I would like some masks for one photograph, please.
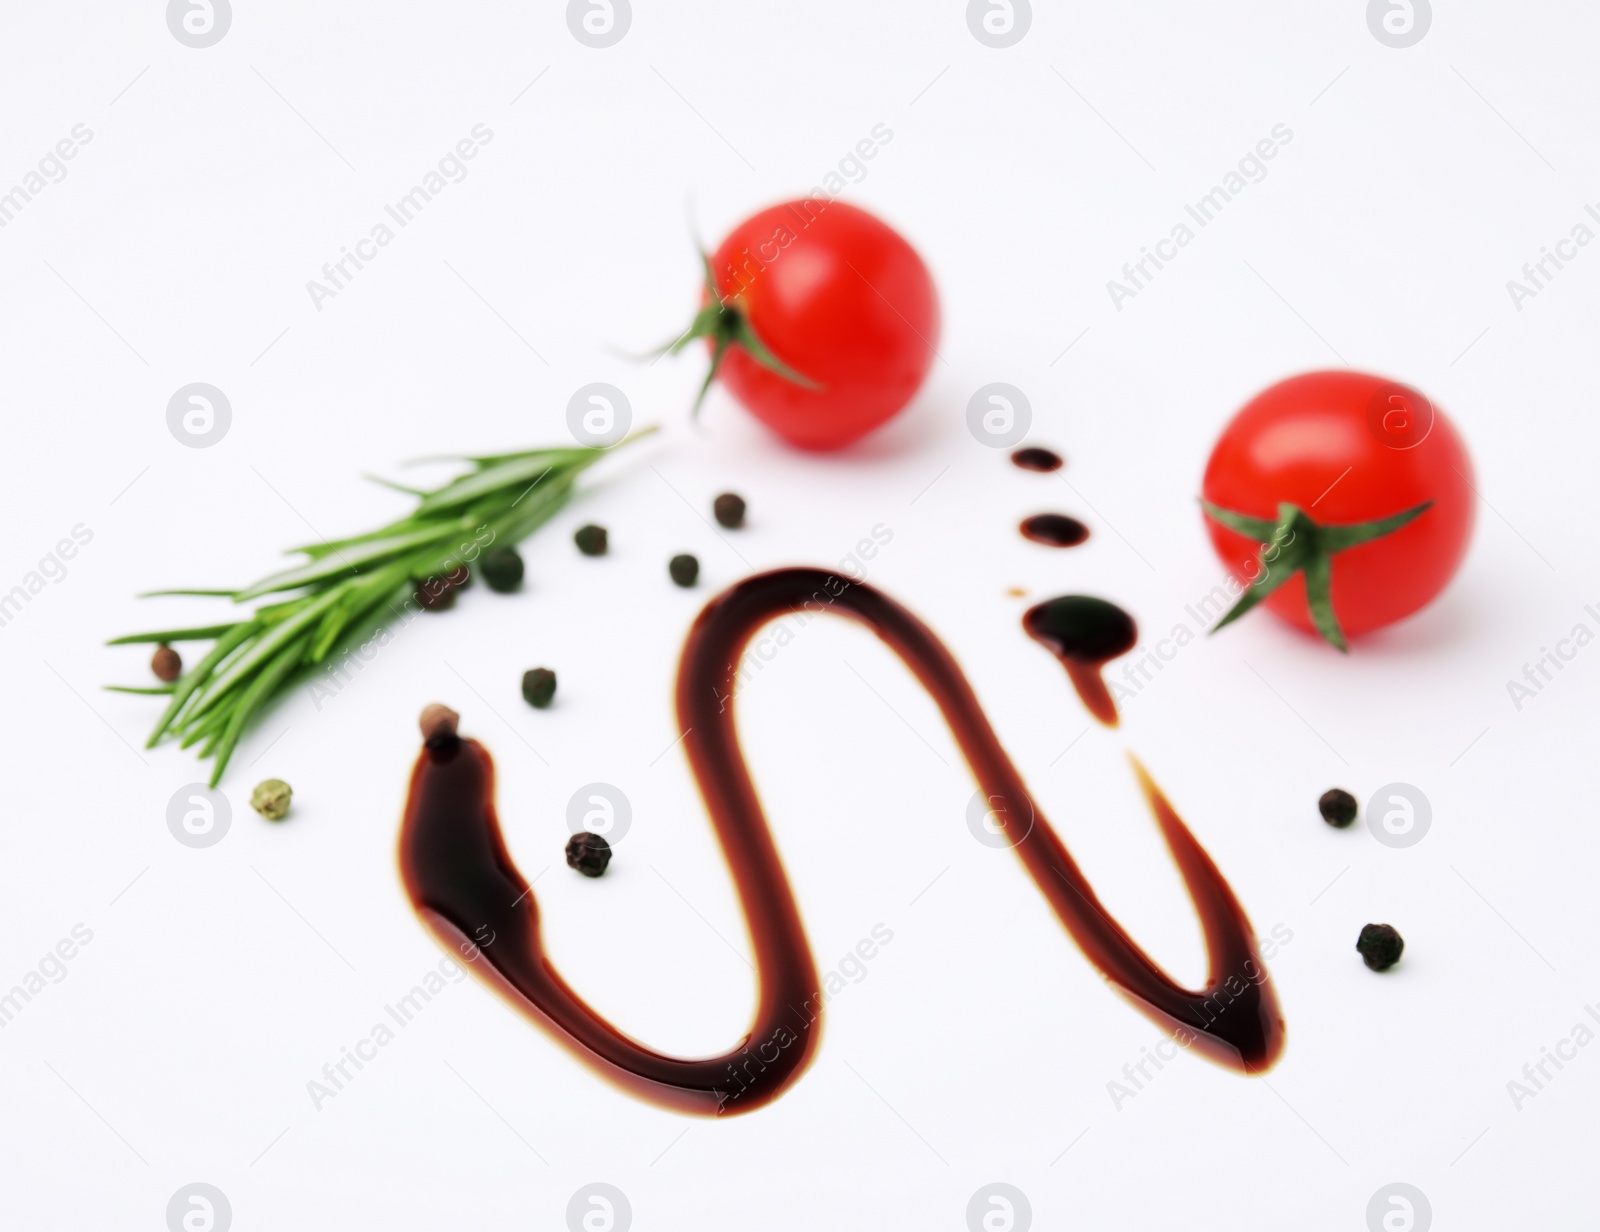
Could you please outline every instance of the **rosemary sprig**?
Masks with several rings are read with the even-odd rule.
[[[471,469],[432,491],[400,487],[418,499],[409,515],[367,534],[293,548],[306,560],[238,590],[164,590],[150,595],[205,595],[230,598],[239,605],[279,595],[236,621],[188,628],[163,629],[115,638],[108,645],[211,641],[210,650],[174,683],[157,687],[110,686],[114,691],[168,696],[168,704],[151,733],[146,747],[171,738],[215,761],[210,785],[219,783],[235,747],[253,719],[294,684],[296,675],[321,663],[353,636],[400,615],[420,581],[449,575],[493,545],[512,546],[529,535],[566,505],[578,476],[608,451],[600,448],[556,448],[458,459]]]

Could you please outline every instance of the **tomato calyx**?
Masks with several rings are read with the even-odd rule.
[[[1319,524],[1294,503],[1280,502],[1277,521],[1241,514],[1201,500],[1205,513],[1219,524],[1259,543],[1258,574],[1236,603],[1210,630],[1212,634],[1241,617],[1300,571],[1304,574],[1308,607],[1317,633],[1342,652],[1348,652],[1348,642],[1339,622],[1331,593],[1331,559],[1336,553],[1392,534],[1428,511],[1435,504],[1431,500],[1397,514],[1365,522],[1350,524]]]
[[[750,324],[742,295],[724,297],[719,290],[708,253],[700,253],[705,272],[705,284],[708,300],[683,334],[656,353],[676,356],[699,338],[713,339],[712,361],[693,406],[693,414],[697,415],[729,349],[738,345],[758,363],[784,378],[806,389],[821,390],[822,386],[786,364],[775,355]]]

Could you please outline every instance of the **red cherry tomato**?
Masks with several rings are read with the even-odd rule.
[[[1205,471],[1203,494],[1210,506],[1278,524],[1283,503],[1297,506],[1319,528],[1378,522],[1433,503],[1406,524],[1365,542],[1331,552],[1330,604],[1345,635],[1353,637],[1391,624],[1419,610],[1437,596],[1455,574],[1467,548],[1475,518],[1473,471],[1461,438],[1446,416],[1417,390],[1380,377],[1345,370],[1304,374],[1270,387],[1245,405],[1223,431]],[[1240,534],[1208,511],[1207,528],[1218,555],[1237,579],[1249,585],[1274,568],[1261,536]],[[1310,632],[1320,632],[1308,604],[1306,573],[1301,570],[1261,600],[1284,621]],[[1293,567],[1295,548],[1291,544],[1282,555]]]
[[[919,389],[935,356],[941,326],[937,295],[927,267],[906,240],[875,216],[845,203],[818,199],[775,206],[752,216],[733,230],[710,258],[711,273],[724,308],[738,313],[775,358],[807,382],[802,383],[764,363],[737,341],[727,346],[717,372],[727,389],[755,416],[787,441],[806,449],[833,450],[857,440],[901,411]],[[720,342],[713,336],[707,340],[714,353]]]

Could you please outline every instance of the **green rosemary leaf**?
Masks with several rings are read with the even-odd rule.
[[[228,715],[226,711],[213,711],[205,720],[198,722],[187,728],[180,742],[180,748],[188,748],[198,742],[222,731],[226,726]]]
[[[310,646],[310,650],[307,658],[310,663],[319,662],[346,629],[352,614],[352,599],[347,595],[339,604],[325,615]]]
[[[474,542],[481,549],[495,543],[517,543],[546,521],[566,503],[577,476],[576,472],[558,474],[524,497],[518,506],[482,520],[475,531]],[[452,545],[449,551],[418,559],[413,576],[418,579],[447,573],[460,562],[464,554],[460,545]]]
[[[421,500],[417,513],[425,515],[458,508],[471,503],[480,497],[514,485],[530,485],[540,481],[552,472],[561,470],[564,465],[546,456],[535,456],[482,468],[451,483]]]
[[[594,452],[588,447],[558,447],[518,451],[488,455],[432,455],[408,460],[404,465],[412,466],[445,462],[469,463],[480,468],[494,466],[504,463],[538,457],[544,457],[558,460],[569,460]]]
[[[310,637],[303,637],[297,641],[286,646],[273,662],[260,674],[240,698],[214,751],[215,762],[210,782],[212,788],[217,785],[248,722],[271,696],[282,682],[300,665]]]
[[[163,643],[197,640],[211,640],[224,636],[238,626],[239,622],[231,622],[226,624],[183,629],[177,629],[121,636],[105,643],[109,646],[134,644]]]
[[[312,544],[303,544],[287,550],[286,555],[302,554],[314,560],[338,552],[347,552],[351,549],[383,539],[389,539],[423,530],[444,533],[449,529],[441,526],[437,518],[419,518],[414,513],[376,530],[340,539],[325,540]]]
[[[230,589],[162,589],[152,591],[142,592],[137,597],[143,598],[181,596],[221,597],[232,597],[238,592]]]
[[[509,510],[494,528],[499,537],[514,543],[524,538],[546,522],[564,507],[577,478],[576,474],[560,478],[543,492],[530,495],[520,506]]]
[[[237,688],[323,614],[341,599],[340,591],[332,591],[306,604],[299,613],[272,627],[261,639],[208,686],[206,699],[197,707],[196,715],[202,714],[215,705],[231,690]]]
[[[404,610],[405,601],[413,595],[414,585],[408,577],[384,591],[375,591],[364,604],[354,609],[337,637],[326,646],[317,645],[307,657],[307,666],[314,666],[327,660],[335,651],[347,648],[359,642],[361,635],[386,625],[390,619],[398,617]]]
[[[357,572],[361,566],[377,563],[397,554],[463,532],[452,524],[374,540],[367,544],[275,574],[238,593],[237,600],[243,602],[271,593],[310,585]]]
[[[400,584],[408,582],[409,569],[404,561],[349,588],[338,605],[328,612],[311,644],[305,661],[310,664],[321,662],[347,629],[357,624],[375,607],[391,595]]]
[[[294,614],[303,608],[308,599],[307,595],[300,595],[291,599],[271,604],[264,604],[257,608],[253,618],[264,626],[271,626]]]
[[[408,495],[419,498],[427,496],[428,490],[402,484],[384,477],[368,473],[361,476],[366,480],[379,486]]]

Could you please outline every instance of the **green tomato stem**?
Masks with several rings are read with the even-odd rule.
[[[1276,522],[1241,514],[1202,500],[1204,511],[1215,522],[1259,543],[1257,576],[1235,604],[1210,630],[1212,634],[1235,621],[1300,572],[1305,576],[1308,609],[1318,634],[1342,652],[1349,652],[1348,640],[1339,622],[1331,590],[1332,557],[1339,552],[1390,535],[1429,511],[1432,500],[1391,516],[1357,524],[1318,524],[1304,511],[1288,501],[1280,504]]]
[[[747,308],[742,295],[724,297],[718,287],[708,253],[700,253],[704,270],[707,304],[697,312],[688,329],[671,342],[652,352],[654,356],[678,354],[699,338],[713,339],[712,361],[692,407],[692,414],[697,416],[729,350],[737,346],[758,363],[794,384],[810,390],[822,390],[823,386],[784,362],[774,353],[749,322]]]

